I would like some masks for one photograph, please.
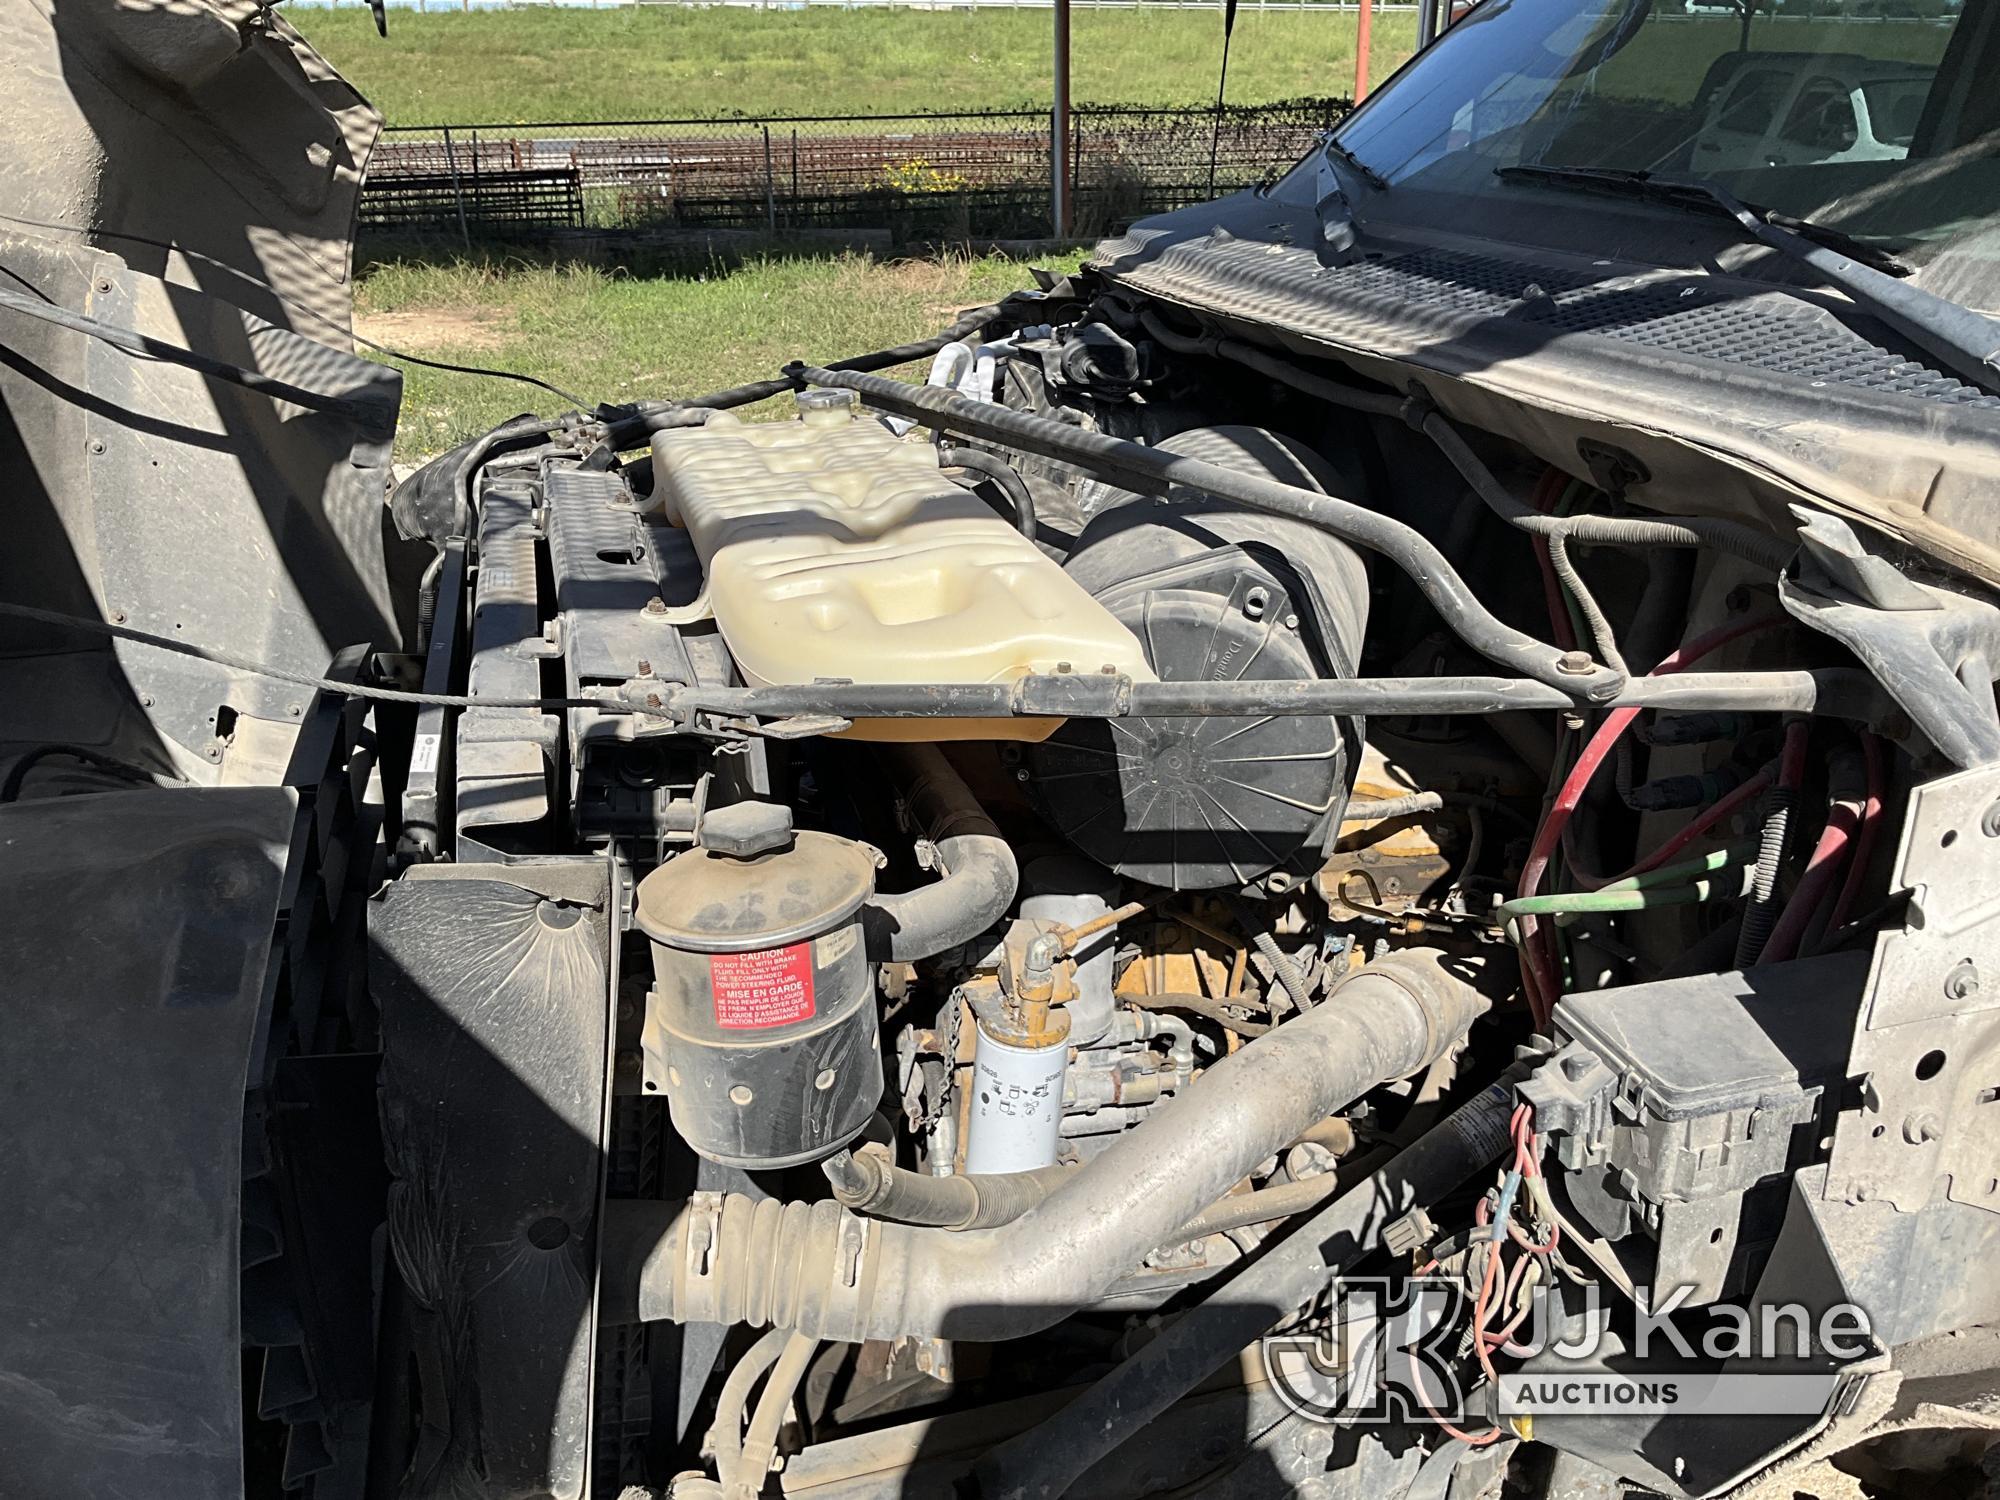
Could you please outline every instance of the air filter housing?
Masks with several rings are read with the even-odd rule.
[[[1316,868],[1338,830],[1359,723],[1327,716],[1076,719],[1025,753],[1032,789],[1044,815],[1082,854],[1128,878],[1173,889],[1266,889],[1275,871],[1302,878]],[[1086,526],[1066,570],[1138,637],[1157,676],[1167,682],[1309,679],[1353,673],[1365,620],[1367,575],[1358,554],[1336,538],[1301,522],[1250,511],[1195,490],[1159,499],[1129,498]],[[1162,449],[1336,493],[1354,493],[1316,454],[1257,428],[1211,428],[1176,434]]]

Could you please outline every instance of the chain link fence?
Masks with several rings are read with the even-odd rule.
[[[386,129],[369,167],[361,202],[362,227],[376,231],[421,229],[483,239],[529,239],[576,231],[752,230],[778,236],[847,229],[887,230],[895,241],[1032,237],[1051,233],[1051,117],[1040,110],[924,114],[395,126]],[[1349,107],[1345,99],[1311,98],[1259,105],[1179,109],[1079,107],[1070,120],[1071,229],[1080,236],[1100,233],[1139,215],[1178,207],[1258,182],[1293,161]]]

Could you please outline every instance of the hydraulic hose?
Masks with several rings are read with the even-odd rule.
[[[1061,461],[1134,493],[1164,496],[1186,487],[1261,511],[1298,520],[1381,555],[1404,572],[1454,632],[1474,651],[1536,680],[1600,702],[1617,694],[1625,679],[1605,666],[1565,664],[1563,652],[1495,618],[1430,539],[1411,526],[1359,504],[1310,489],[1072,426],[1041,416],[871,375],[793,364],[787,371],[799,384],[853,390],[874,407],[941,431]]]
[[[958,1230],[985,1228],[1011,1222],[1041,1202],[1074,1175],[1075,1168],[1058,1166],[1011,1173],[958,1174],[940,1177],[905,1170],[870,1154],[857,1155],[845,1150],[821,1163],[838,1202],[879,1219]]]
[[[1487,503],[1512,525],[1544,537],[1607,545],[1695,547],[1706,545],[1777,572],[1796,550],[1779,539],[1728,520],[1697,517],[1662,519],[1589,516],[1555,517],[1533,510],[1504,489],[1440,412],[1426,412],[1420,425]],[[1156,341],[1179,352],[1208,354],[1243,365],[1313,397],[1362,413],[1402,417],[1411,410],[1408,397],[1350,386],[1306,371],[1287,359],[1225,337],[1181,334],[1171,329],[1151,309],[1141,313],[1141,324]],[[1601,618],[1590,622],[1595,635]],[[1558,558],[1559,570],[1568,559]]]
[[[987,1452],[974,1473],[985,1500],[1052,1500],[1231,1358],[1327,1289],[1329,1272],[1346,1270],[1378,1247],[1386,1227],[1412,1210],[1431,1206],[1511,1148],[1508,1126],[1514,1086],[1534,1065],[1520,1062],[1369,1177],[1347,1190],[1165,1328],[1150,1342],[1041,1424]]]
[[[943,878],[906,893],[873,896],[862,911],[870,954],[879,961],[911,962],[933,956],[973,939],[1009,912],[1020,881],[1015,854],[940,750],[931,744],[885,746],[881,755],[900,794],[912,829],[934,847],[944,871]]]
[[[1702,517],[1649,518],[1584,515],[1561,517],[1540,512],[1509,492],[1450,422],[1434,410],[1423,417],[1421,428],[1492,510],[1511,525],[1533,535],[1598,545],[1694,547],[1708,546],[1774,572],[1784,569],[1797,549],[1795,545],[1736,522]]]
[[[1034,541],[1038,533],[1038,520],[1032,495],[1024,479],[1013,467],[997,456],[981,450],[960,445],[946,445],[940,452],[941,466],[959,468],[991,480],[1006,497],[1012,509],[1017,530],[1030,541]]]
[[[1452,1047],[1488,1003],[1477,991],[1446,973],[1435,950],[1407,950],[1357,971],[1335,988],[1341,998],[1276,1029],[1215,1064],[1172,1105],[1118,1138],[1035,1208],[1007,1225],[962,1232],[864,1220],[835,1202],[783,1202],[701,1193],[680,1204],[635,1200],[606,1205],[602,1317],[613,1323],[639,1319],[763,1324],[849,1342],[910,1336],[993,1342],[1028,1336],[1092,1302],[1268,1156],[1377,1084],[1417,1073]]]

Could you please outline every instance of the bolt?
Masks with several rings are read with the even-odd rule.
[[[1118,675],[1118,670],[1114,663],[1105,663],[1099,669],[1100,673],[1106,675]]]
[[[1058,661],[1056,664],[1056,672],[1062,674],[1072,673],[1073,669],[1072,663],[1065,661]]]
[[[1300,624],[1299,617],[1295,614],[1289,614],[1283,618],[1283,627],[1289,630],[1294,630],[1298,629]]]
[[[1908,1144],[1919,1145],[1940,1139],[1942,1134],[1941,1122],[1935,1112],[1912,1112],[1903,1122],[1903,1135]]]
[[[636,663],[637,675],[642,678],[648,678],[653,676],[653,666],[649,659],[640,658]]]
[[[1947,998],[1953,1001],[1964,1001],[1979,993],[1981,985],[1981,978],[1977,967],[1969,961],[1964,961],[1955,967],[1946,978],[1944,988]]]
[[[1588,652],[1573,650],[1562,653],[1557,662],[1557,670],[1566,675],[1588,675],[1594,668],[1594,663]]]
[[[1014,774],[1017,782],[1024,783],[1028,782],[1030,778],[1030,773],[1027,768],[1023,767],[1016,770]]]
[[[222,756],[222,751],[220,747],[215,745],[210,745],[204,749],[203,753],[205,758],[211,762],[219,762]]]
[[[1981,819],[1981,830],[1986,837],[2000,837],[2000,802],[1996,802],[1986,810]]]
[[[644,605],[642,612],[648,615],[658,615],[666,613],[667,607],[663,599],[656,595],[648,599]]]

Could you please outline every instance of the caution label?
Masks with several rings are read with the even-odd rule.
[[[736,954],[715,954],[709,959],[716,1020],[721,1027],[733,1029],[759,1029],[810,1019],[815,1013],[811,944],[801,943],[778,949]]]

